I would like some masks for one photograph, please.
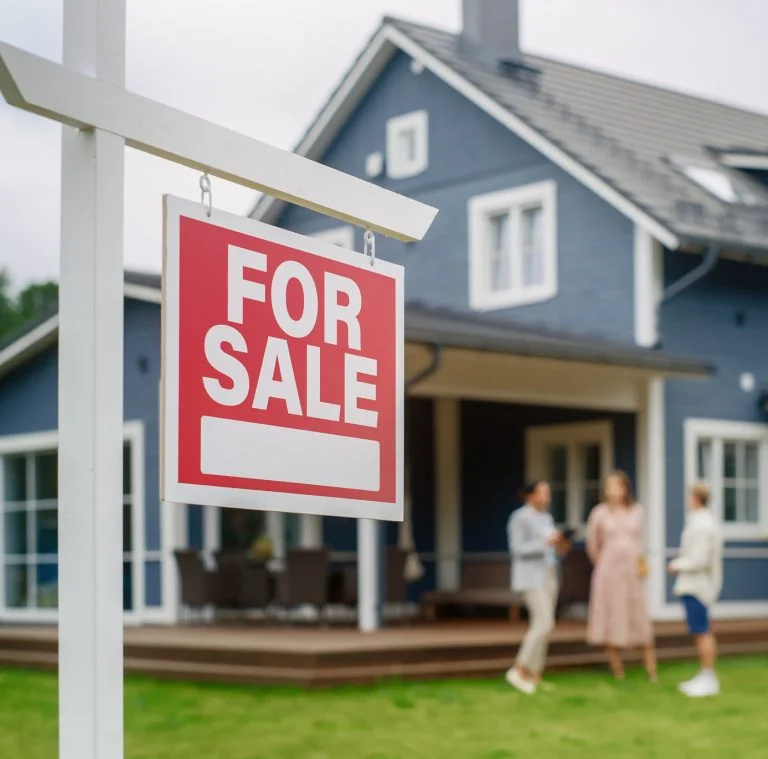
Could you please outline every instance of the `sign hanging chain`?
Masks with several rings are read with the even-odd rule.
[[[210,217],[212,212],[212,196],[211,181],[208,172],[204,172],[200,177],[199,182],[201,193],[201,202],[206,212],[207,217]]]
[[[375,236],[373,230],[367,229],[364,234],[364,255],[369,256],[371,266],[374,265],[376,257],[376,251]]]

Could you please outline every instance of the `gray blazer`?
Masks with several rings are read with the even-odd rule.
[[[516,510],[510,515],[507,525],[508,544],[512,559],[512,591],[523,592],[543,586],[547,575],[547,556],[550,549],[547,543],[549,537],[556,528],[552,516],[548,513],[541,513],[531,506],[525,505]]]

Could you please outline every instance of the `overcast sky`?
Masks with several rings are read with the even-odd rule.
[[[384,14],[397,15],[455,30],[460,27],[460,0],[156,0],[128,0],[127,88],[284,148],[292,148]],[[529,52],[555,57],[692,92],[768,113],[768,45],[764,44],[768,20],[767,0],[522,0],[522,46]],[[0,265],[9,267],[17,283],[57,276],[59,252],[59,126],[11,108],[0,100]],[[198,173],[130,150],[126,154],[125,266],[159,272],[161,249],[161,194],[168,193],[198,199]],[[1,0],[0,5],[0,39],[58,61],[61,54],[61,0]],[[213,178],[214,205],[240,214],[251,207],[253,193]]]

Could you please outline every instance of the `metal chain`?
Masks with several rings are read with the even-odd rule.
[[[201,191],[201,202],[206,212],[207,217],[210,217],[212,212],[212,196],[211,181],[207,172],[204,172],[199,179],[199,184]]]
[[[367,229],[364,234],[364,254],[370,257],[371,266],[375,264],[376,255],[375,236],[373,230]]]

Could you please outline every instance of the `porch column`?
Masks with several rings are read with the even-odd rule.
[[[435,476],[437,585],[440,590],[455,590],[459,588],[462,545],[461,498],[461,450],[460,427],[460,400],[452,398],[440,398],[435,400],[434,415],[435,459]]]
[[[285,558],[286,549],[285,542],[285,516],[283,512],[267,512],[265,521],[267,534],[272,544],[272,561],[281,568]]]
[[[300,516],[299,532],[300,544],[302,548],[320,548],[323,544],[323,524],[321,516],[308,514],[304,514]]]
[[[646,536],[649,566],[649,575],[647,585],[649,607],[654,618],[662,617],[666,600],[666,507],[665,464],[666,450],[664,380],[658,377],[652,377],[641,385],[637,431],[638,497],[646,509]]]
[[[161,511],[162,581],[161,595],[163,610],[168,622],[175,624],[180,620],[180,579],[175,558],[175,551],[187,549],[189,544],[187,517],[187,504],[171,502],[160,502]]]
[[[204,555],[207,563],[212,567],[213,565],[213,554],[221,548],[221,524],[219,511],[219,507],[207,506],[203,507],[203,535]]]
[[[361,632],[372,632],[379,629],[381,624],[380,581],[381,559],[380,522],[373,520],[361,519],[357,521],[358,537],[358,625]]]

